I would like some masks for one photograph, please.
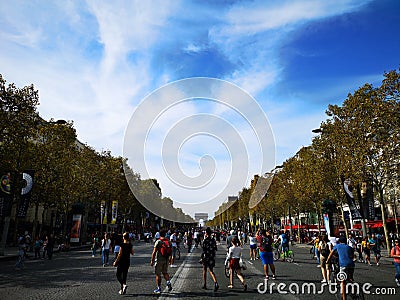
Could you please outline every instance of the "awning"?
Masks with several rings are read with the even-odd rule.
[[[383,227],[383,224],[381,220],[377,220],[379,221],[367,221],[366,223],[366,227],[371,228],[379,228]],[[362,224],[361,223],[357,223],[353,225],[353,228],[357,229],[361,229],[362,228]]]

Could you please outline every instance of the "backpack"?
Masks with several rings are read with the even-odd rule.
[[[271,239],[267,237],[263,237],[261,245],[261,249],[262,248],[264,252],[272,252],[272,244]]]
[[[321,245],[321,247],[320,254],[324,257],[328,257],[329,255],[328,246],[324,241]]]
[[[288,238],[286,234],[282,234],[281,236],[282,242],[281,240],[282,244],[288,244]]]
[[[172,248],[170,243],[168,239],[160,239],[161,242],[160,253],[163,257],[167,258],[172,255]]]

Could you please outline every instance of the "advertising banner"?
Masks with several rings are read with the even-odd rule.
[[[74,214],[72,220],[72,226],[71,231],[70,242],[74,242],[76,243],[80,241],[80,235],[81,225],[82,215],[80,214]]]
[[[10,214],[11,205],[12,201],[11,190],[11,179],[10,172],[6,174],[2,175],[0,181],[0,217],[7,216],[11,215]]]
[[[344,188],[347,201],[350,211],[352,219],[354,220],[358,220],[362,219],[362,217],[359,211],[356,206],[354,198],[352,191],[351,183],[350,179],[346,179],[343,183]]]
[[[369,182],[363,182],[362,185],[361,196],[362,194],[362,200],[364,212],[364,216],[369,220],[375,220],[375,208],[374,203],[373,188],[371,183]]]
[[[328,214],[323,214],[323,218],[324,224],[328,237],[330,237],[331,231],[330,232],[329,216]]]
[[[100,222],[103,226],[103,224],[107,224],[107,220],[106,211],[105,201],[101,201],[101,205],[100,209],[101,214],[100,218]]]
[[[112,211],[111,224],[116,224],[117,219],[118,207],[118,201],[112,201]]]
[[[34,171],[32,170],[27,170],[22,174],[22,178],[23,182],[21,191],[20,202],[18,208],[17,217],[21,218],[25,218],[28,210],[32,192],[33,183]]]

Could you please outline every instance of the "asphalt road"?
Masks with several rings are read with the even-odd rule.
[[[115,268],[102,266],[100,255],[92,259],[90,251],[85,250],[54,254],[53,260],[26,260],[24,270],[15,270],[14,261],[0,261],[0,298],[5,300],[32,299],[108,299],[134,298],[141,299],[252,299],[340,299],[339,294],[332,294],[326,286],[323,294],[317,294],[321,289],[321,282],[322,277],[320,269],[316,267],[316,261],[311,259],[309,255],[309,246],[297,245],[292,247],[296,257],[294,263],[276,262],[277,279],[265,282],[260,260],[247,262],[248,268],[244,273],[248,286],[248,291],[244,292],[239,280],[235,278],[235,289],[228,289],[229,280],[225,277],[223,267],[226,250],[224,245],[219,246],[217,258],[217,265],[215,269],[220,287],[215,294],[212,289],[213,285],[209,275],[207,285],[211,288],[207,290],[202,290],[202,267],[198,262],[201,253],[200,249],[193,249],[192,254],[187,254],[187,249],[182,249],[182,258],[177,263],[178,267],[169,269],[173,286],[172,292],[167,292],[164,279],[162,283],[163,293],[159,296],[153,295],[155,280],[153,269],[149,264],[152,248],[152,244],[134,243],[135,254],[131,259],[131,265],[128,276],[128,289],[126,295],[118,295],[119,285],[115,276]],[[368,295],[364,293],[366,299],[400,299],[400,288],[395,287],[394,278],[394,268],[389,258],[383,258],[380,266],[368,266],[357,262],[354,278],[359,284],[367,288]],[[248,259],[248,247],[244,246],[244,257]],[[313,287],[317,288],[314,293]]]

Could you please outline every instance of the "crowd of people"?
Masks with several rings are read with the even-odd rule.
[[[212,230],[208,226],[205,230],[201,228],[160,230],[154,233],[144,234],[143,238],[145,242],[153,244],[153,250],[151,255],[150,264],[154,269],[156,285],[154,294],[161,294],[162,277],[165,279],[168,290],[173,290],[168,269],[176,267],[175,260],[177,251],[182,246],[189,253],[195,248],[201,248],[201,255],[200,262],[203,268],[202,276],[203,282],[202,289],[207,289],[207,274],[209,274],[213,282],[213,290],[217,291],[219,287],[217,277],[214,271],[218,246],[226,247],[226,255],[225,264],[229,269],[229,289],[234,288],[234,277],[237,276],[245,292],[248,287],[241,270],[246,266],[242,266],[243,246],[249,244],[249,261],[260,260],[263,266],[265,280],[277,278],[274,262],[275,251],[283,259],[294,239],[290,237],[290,232],[269,231],[265,229],[259,229],[255,232],[247,232],[239,230]],[[381,235],[373,233],[364,237],[351,233],[346,236],[330,237],[324,233],[319,235],[315,234],[307,238],[317,261],[317,267],[321,268],[321,283],[331,284],[332,274],[335,264],[340,272],[345,272],[348,281],[352,281],[356,262],[379,266],[384,239]],[[125,294],[127,290],[127,276],[130,263],[130,255],[134,254],[132,241],[140,241],[140,235],[129,233],[120,234],[115,233],[105,233],[101,236],[95,232],[91,237],[91,257],[97,257],[97,251],[100,251],[102,266],[106,267],[111,264],[117,268],[116,276],[120,285],[119,294]],[[33,241],[26,231],[25,234],[18,237],[18,257],[16,265],[17,269],[24,267],[24,260],[29,249],[35,253],[34,259],[52,258],[55,244],[55,239],[52,234],[46,235],[44,239],[37,237]],[[390,237],[392,245],[390,252],[395,268],[395,282],[400,287],[400,238],[394,235]],[[373,254],[374,261],[370,262]]]

